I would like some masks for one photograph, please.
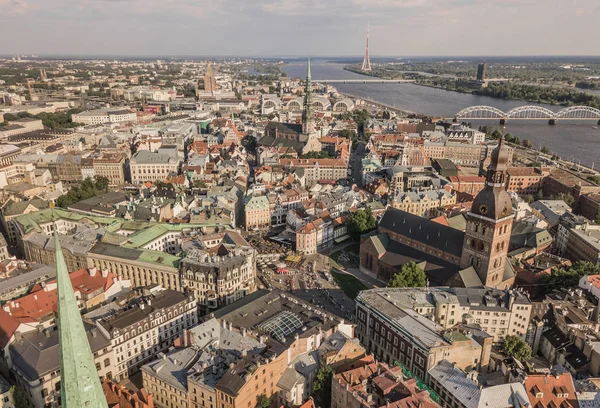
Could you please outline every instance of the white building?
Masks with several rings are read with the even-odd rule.
[[[72,115],[72,121],[75,123],[79,123],[87,125],[93,125],[109,123],[118,123],[137,122],[137,116],[135,112],[127,109],[102,109],[87,111]]]
[[[96,316],[95,323],[99,330],[110,339],[115,359],[115,371],[113,376],[118,379],[126,379],[143,365],[154,359],[157,354],[166,350],[173,345],[174,340],[182,335],[185,330],[195,326],[198,322],[196,306],[196,301],[180,292],[155,286],[151,289],[144,289],[144,296],[136,300],[134,306],[111,313],[104,318],[101,312],[91,312]]]
[[[130,159],[131,178],[132,184],[139,184],[146,181],[150,181],[165,180],[169,175],[177,173],[179,165],[179,159],[165,153],[152,152],[148,151],[139,151]]]

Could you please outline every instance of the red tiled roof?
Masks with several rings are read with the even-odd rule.
[[[0,348],[3,348],[7,345],[15,331],[17,330],[20,324],[18,320],[7,313],[7,312],[0,308]]]
[[[560,375],[533,374],[528,376],[525,380],[524,385],[528,395],[530,403],[534,406],[550,407],[550,406],[579,408],[576,392],[575,391],[572,377],[570,373],[564,373]]]
[[[449,224],[446,217],[442,215],[442,216],[437,217],[430,220],[432,221],[442,225],[449,226]]]
[[[589,275],[588,278],[589,283],[595,287],[600,289],[600,275]]]
[[[57,282],[54,279],[47,282],[44,288],[38,285],[28,294],[12,301],[4,305],[4,311],[14,318],[19,319],[31,319],[31,321],[36,321],[43,317],[57,311],[57,307],[56,288],[46,289]],[[106,278],[99,271],[92,277],[86,269],[81,269],[70,274],[71,283],[75,292],[79,292],[82,294],[88,294],[96,291],[100,289],[104,291],[108,290],[113,284],[113,279],[117,276],[109,272]],[[4,329],[0,323],[0,332]]]

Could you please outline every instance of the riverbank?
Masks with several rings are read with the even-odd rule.
[[[409,111],[404,109],[381,102],[351,94],[352,93],[342,92],[338,91],[338,94],[342,95],[349,98],[356,100],[356,99],[360,99],[374,106],[378,106],[384,109],[390,110],[394,111],[402,116],[406,116],[413,115],[425,117],[426,116],[418,113]]]

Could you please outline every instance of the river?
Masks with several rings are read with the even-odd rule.
[[[483,105],[492,106],[504,111],[523,105],[534,105],[543,106],[555,111],[560,110],[560,106],[545,105],[516,100],[508,100],[476,95],[461,93],[407,83],[394,84],[390,83],[383,84],[341,83],[333,85],[340,91],[357,97],[387,104],[407,111],[434,116],[452,117],[462,109],[470,106]],[[522,139],[528,139],[537,147],[545,145],[564,159],[573,160],[588,165],[600,162],[600,158],[595,155],[600,153],[600,130],[594,128],[597,124],[593,121],[563,121],[554,126],[549,126],[546,121],[508,121],[506,131]],[[336,79],[364,79],[366,76],[343,70],[344,64],[333,63],[325,59],[313,59],[311,63],[311,73],[313,80]],[[302,60],[291,60],[282,66],[282,70],[291,78],[306,77],[306,62]],[[484,124],[500,127],[498,121],[472,121],[474,127]]]

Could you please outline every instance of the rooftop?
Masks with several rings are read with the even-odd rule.
[[[60,370],[58,335],[58,331],[47,329],[42,332],[38,331],[23,334],[14,342],[8,348],[13,364],[22,372],[29,381],[33,381],[49,373]],[[84,323],[84,327],[93,353],[104,349],[110,347],[110,340],[103,335],[94,325]]]

